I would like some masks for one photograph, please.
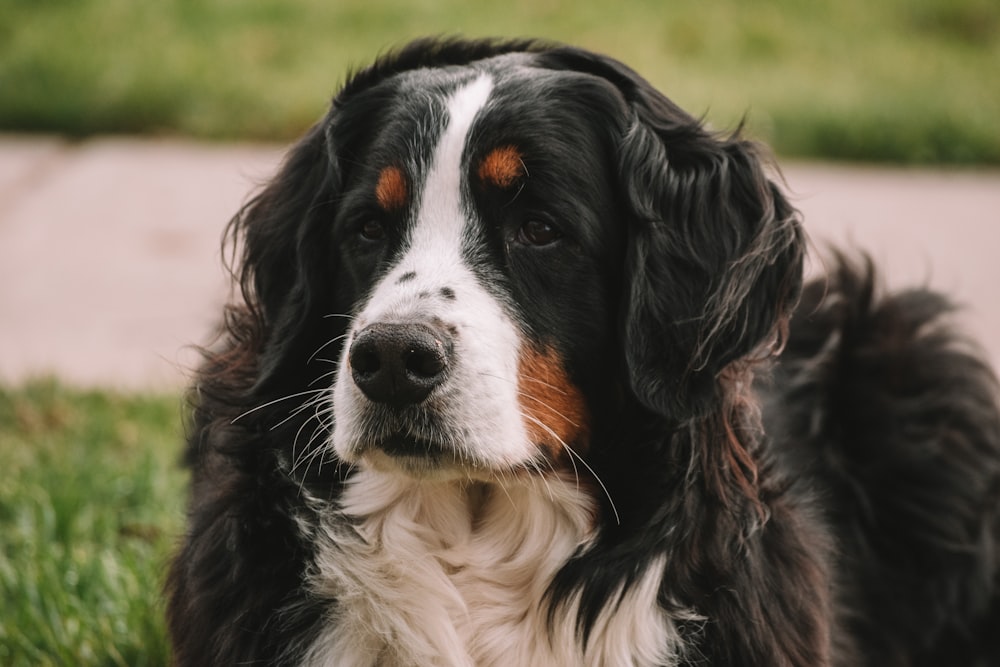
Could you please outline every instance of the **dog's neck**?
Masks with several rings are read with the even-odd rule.
[[[355,475],[341,499],[338,515],[323,523],[322,543],[313,584],[318,595],[336,600],[332,628],[310,649],[306,664],[375,665],[469,665],[616,664],[623,655],[632,657],[630,664],[668,664],[676,633],[657,607],[656,596],[663,566],[661,558],[624,597],[621,604],[601,618],[586,644],[577,633],[576,617],[577,599],[573,599],[549,621],[548,587],[557,571],[595,537],[595,506],[590,490],[579,480],[552,475],[488,483],[469,481],[421,481],[390,473],[364,469]]]

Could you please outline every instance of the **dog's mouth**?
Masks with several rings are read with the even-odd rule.
[[[485,469],[482,462],[472,460],[453,447],[441,441],[422,437],[403,431],[398,431],[389,436],[371,440],[357,450],[360,458],[375,468],[387,472],[401,473],[408,476],[424,479],[449,478],[455,476],[467,477]]]
[[[374,447],[393,458],[418,458],[430,463],[440,462],[447,455],[455,456],[445,446],[438,442],[401,432],[398,432],[374,444]]]
[[[422,479],[448,479],[455,478],[491,481],[499,474],[506,478],[513,478],[540,468],[548,468],[552,465],[537,458],[518,462],[500,463],[484,458],[444,437],[431,437],[404,428],[387,435],[366,438],[353,449],[353,458],[384,472],[401,474]]]

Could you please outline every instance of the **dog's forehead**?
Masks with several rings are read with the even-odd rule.
[[[594,123],[604,109],[608,118],[624,116],[615,112],[622,105],[620,96],[609,82],[586,72],[549,68],[532,53],[510,53],[464,65],[420,68],[396,74],[382,83],[394,91],[392,106],[383,108],[385,121],[374,126],[377,168],[402,167],[410,177],[420,181],[429,167],[434,149],[454,122],[462,122],[467,131],[462,136],[468,166],[481,178],[504,188],[513,186],[524,167],[522,159],[533,145],[535,160],[554,160],[557,153],[565,155],[581,148],[588,135],[613,131],[614,122]],[[468,90],[475,82],[485,83],[483,96],[469,99]]]
[[[613,97],[615,89],[609,82],[589,73],[570,69],[552,69],[545,66],[534,53],[508,53],[463,65],[421,68],[396,74],[391,80],[391,85],[396,88],[400,105],[411,117],[436,120],[447,124],[449,114],[448,103],[456,93],[474,81],[486,77],[490,82],[489,97],[478,115],[486,119],[502,110],[504,116],[545,117],[571,109],[582,115],[594,111],[574,104],[576,96],[599,88]]]
[[[484,75],[495,81],[529,80],[538,76],[541,71],[537,67],[537,58],[535,54],[523,53],[508,53],[465,64],[427,67],[405,71],[395,75],[400,92],[413,98],[416,102],[429,99],[428,95],[440,98],[447,98],[464,85]]]

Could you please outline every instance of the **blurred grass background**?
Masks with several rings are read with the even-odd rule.
[[[721,127],[735,127],[746,114],[752,135],[771,143],[782,156],[912,163],[1000,164],[1000,3],[995,0],[774,0],[767,2],[676,0],[509,0],[503,3],[429,0],[0,0],[0,130],[51,132],[82,136],[98,133],[150,133],[221,139],[290,140],[321,115],[348,67],[363,65],[379,52],[417,35],[538,36],[576,44],[616,56],[638,70],[685,108]]]
[[[16,389],[0,389],[0,664],[9,667],[88,665],[114,665],[124,667],[168,664],[161,591],[169,553],[181,532],[186,475],[179,466],[181,444],[180,401],[176,396],[128,396],[107,392],[71,391],[52,381],[38,381]]]

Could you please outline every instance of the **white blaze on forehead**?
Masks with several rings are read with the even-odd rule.
[[[420,202],[419,210],[411,236],[410,247],[418,252],[423,248],[434,247],[437,252],[446,249],[459,254],[448,259],[457,260],[461,250],[462,232],[467,220],[467,215],[462,206],[463,165],[462,160],[471,127],[479,111],[485,106],[493,87],[492,80],[485,74],[470,83],[458,89],[447,102],[448,124],[435,150]]]
[[[473,123],[479,112],[485,107],[493,87],[492,79],[484,74],[457,89],[446,101],[446,126],[434,149],[424,185],[416,200],[417,208],[402,257],[377,288],[366,310],[366,314],[377,317],[404,318],[416,304],[411,297],[421,292],[445,287],[466,292],[483,292],[462,254],[463,238],[466,227],[472,222],[472,215],[463,204],[464,178],[463,157]],[[400,275],[413,273],[417,278],[401,289],[396,285]]]

